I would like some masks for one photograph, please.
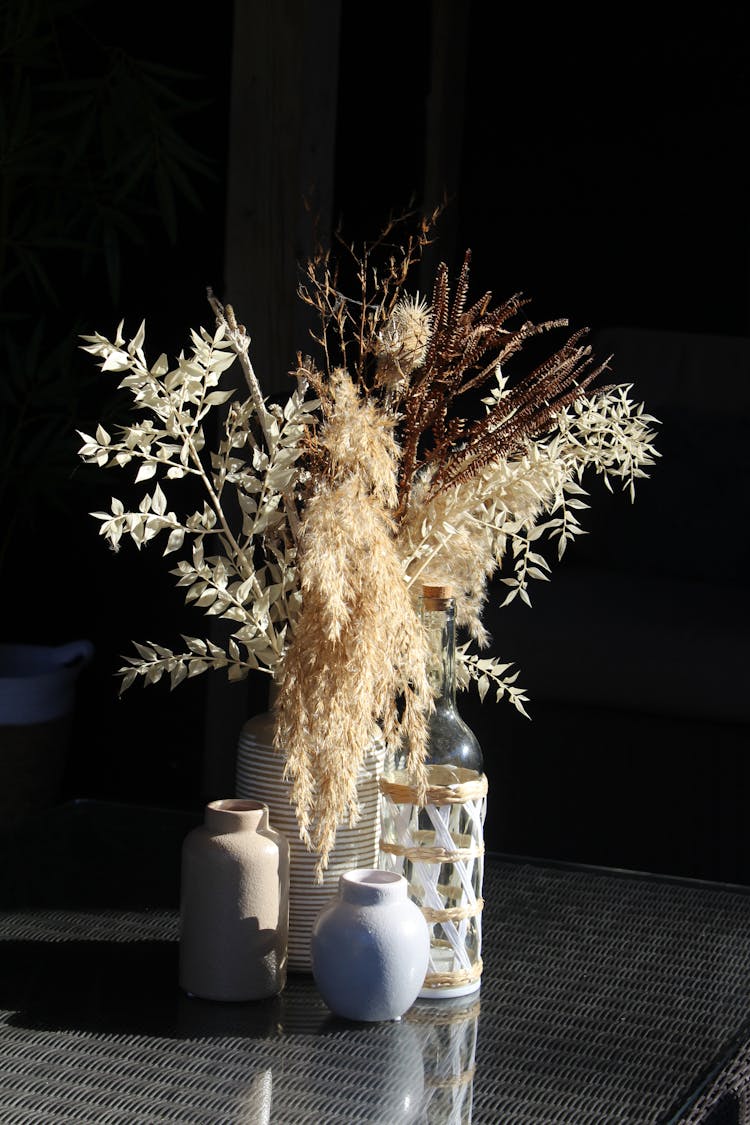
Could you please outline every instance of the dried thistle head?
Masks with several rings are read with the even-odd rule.
[[[441,204],[429,215],[418,216],[411,211],[389,218],[377,237],[358,247],[348,243],[336,231],[336,239],[343,254],[337,258],[322,247],[307,264],[298,291],[301,300],[315,315],[319,328],[310,334],[321,351],[321,365],[328,378],[336,366],[345,366],[357,381],[372,387],[374,363],[384,343],[385,351],[398,361],[404,371],[413,370],[421,350],[421,330],[418,324],[423,315],[408,305],[422,306],[419,298],[414,303],[404,297],[406,281],[432,239],[432,231],[443,209]],[[393,356],[393,349],[398,350],[398,341],[392,334],[394,330],[405,343],[404,354]],[[399,304],[403,305],[402,312],[395,312]],[[410,353],[415,349],[415,357],[410,360]]]
[[[374,348],[377,359],[375,377],[375,385],[379,387],[390,387],[403,382],[419,367],[424,363],[431,331],[432,317],[428,303],[418,295],[414,297],[404,296],[396,304],[382,331],[376,339]]]

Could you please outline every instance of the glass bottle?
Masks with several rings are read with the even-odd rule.
[[[430,927],[430,962],[421,997],[451,997],[469,994],[480,987],[482,964],[481,958],[484,857],[483,837],[487,789],[481,749],[475,735],[461,717],[456,707],[455,632],[456,602],[450,586],[423,585],[421,613],[429,644],[428,673],[435,703],[429,722],[426,801],[421,805],[409,777],[405,750],[388,764],[381,779],[381,819],[380,866],[405,876],[411,897],[421,908]]]
[[[479,742],[473,732],[460,716],[456,704],[456,676],[455,672],[456,646],[456,603],[451,587],[424,585],[421,600],[421,613],[428,640],[428,676],[434,699],[434,710],[429,720],[428,765],[444,765],[473,771],[478,774],[483,773],[483,757]]]

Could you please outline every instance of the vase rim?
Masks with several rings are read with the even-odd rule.
[[[403,876],[395,872],[377,868],[357,868],[344,873],[341,878],[347,882],[359,885],[365,884],[370,885],[379,885],[399,883],[405,881]]]
[[[399,900],[406,897],[408,885],[405,877],[395,872],[374,868],[357,868],[341,874],[339,880],[340,898],[364,906],[388,901]]]
[[[267,807],[265,803],[249,798],[226,798],[224,799],[219,799],[209,802],[208,807],[213,810],[233,813],[254,812],[261,811]]]
[[[246,829],[263,830],[270,828],[268,804],[252,799],[239,798],[215,799],[205,806],[204,825],[210,830],[221,834],[239,832]]]

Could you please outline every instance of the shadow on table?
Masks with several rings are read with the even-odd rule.
[[[67,940],[59,941],[3,940],[0,964],[0,1007],[14,1013],[8,1022],[24,1026],[95,1031],[100,1034],[132,1034],[176,1038],[215,1036],[267,1037],[292,1032],[321,1034],[338,1026],[317,992],[311,977],[293,975],[280,996],[263,1001],[219,1003],[187,996],[178,985],[178,944],[168,940],[107,941]]]
[[[3,1079],[43,1121],[51,1083],[58,1108],[85,1088],[90,1094],[106,1085],[108,1104],[150,1107],[145,1119],[160,1120],[156,1106],[185,1110],[216,1111],[214,1120],[277,1121],[350,1120],[354,1107],[369,1120],[395,1123],[420,1121],[425,1104],[446,1096],[442,1082],[425,1081],[441,1060],[429,1035],[437,1034],[430,1024],[396,1021],[361,1024],[333,1018],[317,992],[311,976],[292,974],[280,997],[252,1003],[222,1003],[191,999],[176,985],[178,945],[173,941],[7,940],[0,944],[0,1007],[10,1012],[4,1027],[15,1046],[14,1058],[45,1056],[41,1072],[22,1063]],[[470,1097],[470,1087],[463,1086],[461,1098]]]

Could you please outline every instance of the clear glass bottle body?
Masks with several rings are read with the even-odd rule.
[[[481,975],[481,921],[484,862],[483,828],[486,809],[487,784],[479,741],[457,712],[455,666],[455,600],[443,589],[425,588],[422,604],[423,619],[430,643],[429,676],[436,704],[430,718],[427,768],[428,786],[426,803],[419,806],[415,789],[410,785],[405,752],[387,764],[382,781],[380,865],[406,877],[411,897],[420,905],[431,929],[430,964],[421,997],[449,997],[465,995],[479,988]]]

